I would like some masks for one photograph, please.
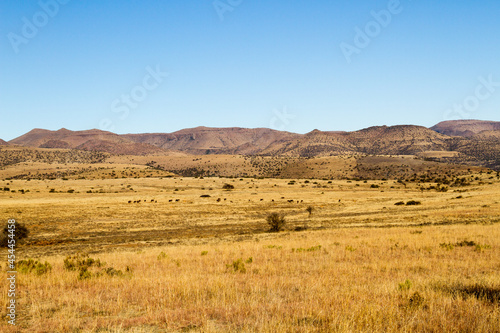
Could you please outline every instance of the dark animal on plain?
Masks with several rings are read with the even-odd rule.
[[[172,199],[169,199],[169,202],[172,202]]]
[[[132,201],[130,200],[128,201],[129,205]]]
[[[221,198],[219,198],[215,201],[220,202],[221,200]]]
[[[180,201],[180,199],[175,199],[176,202]]]

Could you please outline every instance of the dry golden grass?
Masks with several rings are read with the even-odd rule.
[[[500,183],[490,175],[482,174],[468,186],[451,189],[447,192],[422,190],[415,184],[403,185],[393,181],[367,181],[285,180],[281,179],[167,178],[52,180],[0,180],[0,188],[7,187],[17,192],[0,191],[0,222],[13,217],[30,228],[31,234],[26,244],[18,248],[18,259],[34,258],[52,265],[51,273],[38,276],[32,273],[18,274],[18,325],[15,330],[4,321],[0,321],[0,332],[23,332],[266,332],[498,332],[500,325]],[[63,259],[79,252],[85,252],[107,264],[100,268],[89,268],[90,272],[104,274],[80,280],[77,272],[64,269]],[[284,233],[267,233],[266,215],[271,212],[285,213],[288,224]],[[7,303],[5,265],[2,261],[0,302]],[[420,206],[394,206],[397,201],[421,200]],[[123,271],[123,276],[108,276],[103,270],[108,267]],[[222,188],[226,182],[235,186],[228,192]],[[314,208],[310,217],[306,209],[309,205]],[[31,190],[23,195],[18,189]],[[305,226],[307,231],[294,231]],[[0,316],[7,314],[3,306]]]
[[[127,266],[132,269],[132,276],[114,277],[103,276],[78,281],[77,272],[63,269],[63,255],[44,258],[53,265],[52,273],[41,276],[26,274],[19,277],[20,326],[31,332],[68,332],[77,330],[98,332],[101,328],[119,331],[133,331],[142,327],[144,331],[190,331],[215,332],[228,331],[263,332],[318,332],[329,331],[352,332],[450,331],[463,332],[496,332],[500,326],[500,275],[500,231],[498,224],[488,225],[479,224],[412,228],[367,229],[361,228],[285,233],[262,239],[258,237],[247,241],[212,244],[164,247],[92,255],[124,273]],[[451,250],[441,247],[441,243],[457,243],[463,240],[473,241],[491,248],[455,247]],[[235,271],[232,264],[242,258],[246,272]],[[2,330],[13,333],[3,322]],[[485,298],[475,291],[484,289]],[[6,302],[5,286],[1,301]]]

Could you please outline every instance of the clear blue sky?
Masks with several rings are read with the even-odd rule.
[[[10,140],[34,128],[81,130],[95,128],[107,128],[119,133],[167,132],[200,125],[214,127],[268,127],[303,133],[313,130],[355,130],[374,125],[412,124],[430,126],[442,120],[468,118],[500,121],[500,1],[444,0],[440,1],[412,0],[391,1],[345,0],[282,1],[234,0],[110,1],[52,0],[30,1],[0,1],[0,138]],[[382,11],[379,24],[371,13]],[[369,36],[356,36],[360,30],[369,32]],[[463,109],[459,112],[452,110],[455,104]],[[149,74],[158,70],[164,74]]]

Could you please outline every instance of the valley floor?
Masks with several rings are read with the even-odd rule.
[[[484,173],[474,175],[469,186],[449,187],[447,191],[430,190],[432,184],[401,183],[391,180],[381,181],[225,178],[190,178],[186,177],[101,179],[5,180],[0,182],[0,188],[10,188],[0,192],[0,222],[13,217],[28,228],[30,235],[17,250],[18,260],[32,258],[39,264],[20,266],[26,272],[18,274],[18,324],[15,329],[2,320],[0,331],[59,332],[343,332],[499,332],[500,322],[500,184],[496,177]],[[281,233],[269,233],[266,218],[272,211],[284,214],[287,223]],[[0,301],[7,305],[8,284],[2,283]],[[6,260],[1,263],[0,281],[6,281]],[[7,313],[4,306],[0,313],[3,319]],[[224,189],[224,184],[234,185],[234,189]]]

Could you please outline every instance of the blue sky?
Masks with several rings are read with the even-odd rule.
[[[447,119],[479,119],[500,121],[500,2],[496,0],[471,1],[459,0],[427,1],[423,0],[359,1],[347,0],[271,1],[246,0],[120,1],[43,0],[39,1],[0,1],[0,116],[0,138],[10,140],[34,128],[81,130],[95,128],[108,129],[118,133],[167,132],[195,126],[226,127],[267,127],[302,133],[314,130],[355,130],[374,125],[414,124],[428,126]]]

